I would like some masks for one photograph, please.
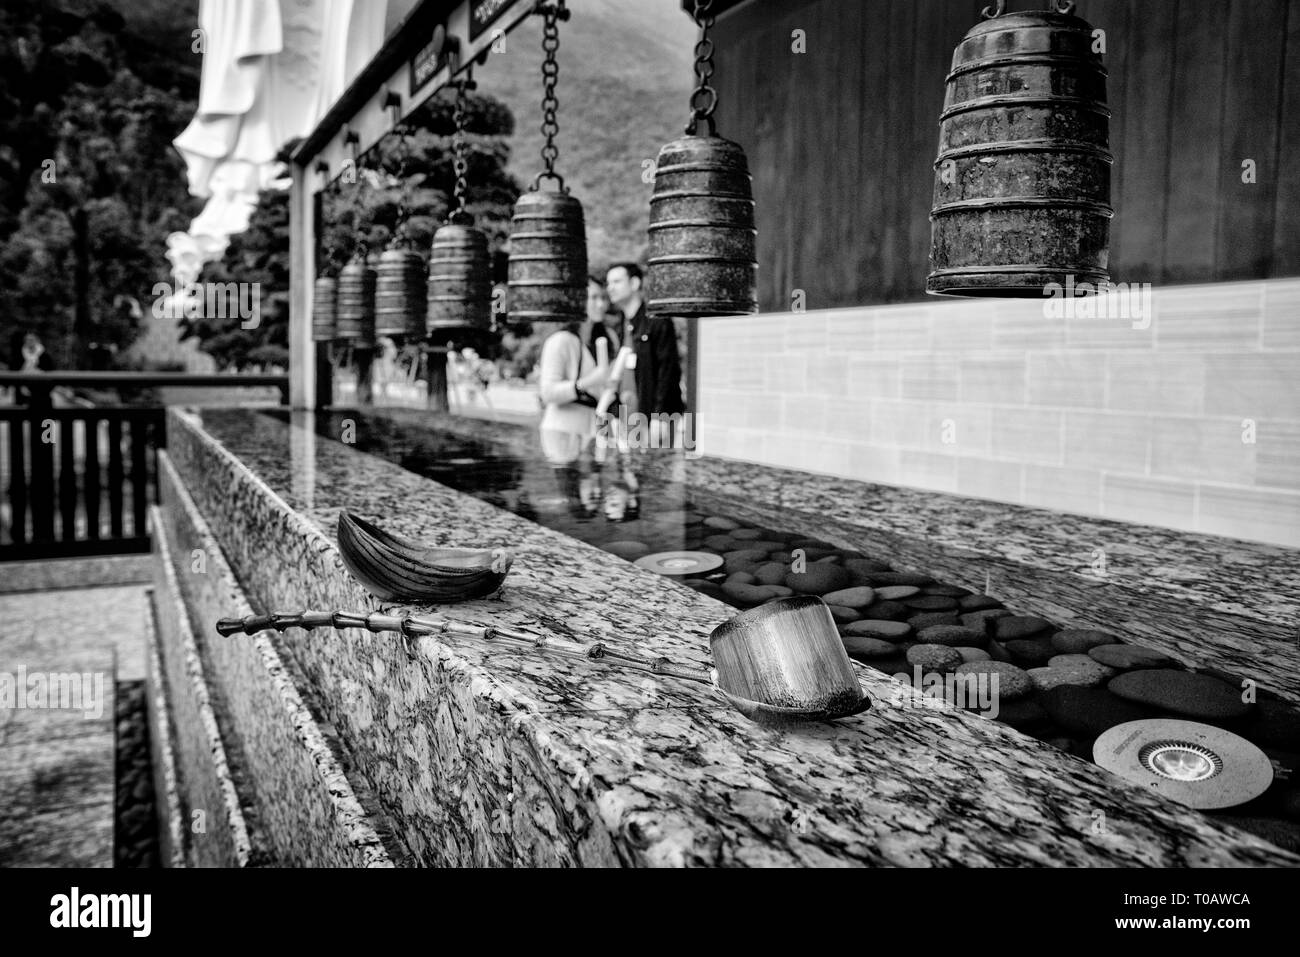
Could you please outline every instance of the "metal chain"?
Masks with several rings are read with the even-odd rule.
[[[701,30],[700,38],[694,47],[695,59],[694,70],[698,83],[690,98],[692,116],[684,131],[689,135],[696,135],[699,123],[707,121],[710,135],[717,135],[713,117],[718,101],[717,90],[708,83],[714,72],[713,56],[715,47],[708,33],[715,23],[715,18],[710,12],[713,0],[694,0],[693,18]]]
[[[471,224],[472,220],[466,209],[468,158],[468,145],[465,135],[465,129],[467,120],[466,101],[466,92],[475,87],[473,80],[468,78],[457,83],[457,92],[453,112],[454,129],[453,140],[453,167],[455,174],[454,196],[455,206],[448,216],[448,223],[458,223]]]
[[[399,192],[396,220],[391,245],[396,246],[404,246],[410,242],[406,227],[409,216],[409,195],[408,168],[410,156],[410,130],[404,127],[396,130],[399,139],[398,144],[399,164],[398,168]]]
[[[1048,0],[1048,10],[1067,15],[1072,13],[1076,5],[1075,0]],[[987,19],[997,18],[1005,14],[1007,0],[996,0],[994,6],[984,8],[981,15]]]
[[[558,181],[561,192],[568,193],[562,177],[554,171],[555,162],[558,157],[558,148],[555,142],[559,129],[557,119],[558,101],[556,91],[559,69],[556,55],[559,48],[558,19],[568,19],[568,12],[561,3],[541,5],[540,11],[544,18],[543,40],[542,45],[545,55],[542,66],[543,88],[544,92],[542,106],[543,121],[540,128],[545,138],[541,153],[544,169],[534,180],[529,189],[538,190],[541,179],[548,177]]]

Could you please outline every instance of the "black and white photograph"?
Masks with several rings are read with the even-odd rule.
[[[349,894],[419,893],[420,882],[370,872],[454,868],[495,901],[549,893],[524,871],[764,869],[764,884],[555,884],[550,920],[581,922],[574,907],[667,917],[664,894],[752,931],[764,899],[792,914],[777,872],[836,870],[806,906],[855,896],[923,933],[1003,913],[1009,931],[1245,946],[1250,929],[1291,937],[1282,891],[1300,861],[1300,0],[5,0],[0,8],[0,880],[37,902],[12,912],[41,933],[173,939],[174,894],[339,896],[301,932],[331,935]],[[394,897],[353,897],[353,909],[397,908]]]

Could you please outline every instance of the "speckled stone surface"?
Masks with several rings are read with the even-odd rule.
[[[877,529],[958,553],[965,552],[1000,559],[1013,565],[1072,574],[1092,584],[1123,587],[1138,595],[1182,600],[1206,610],[1294,628],[1300,613],[1300,550],[1264,544],[1011,505],[929,491],[870,484],[717,459],[683,460],[690,482],[726,494],[740,494],[772,506],[821,515],[827,520]],[[1098,549],[1105,551],[1104,575],[1100,573]]]
[[[277,864],[296,866],[393,866],[342,769],[296,688],[267,633],[234,642],[196,628],[195,636],[224,726],[237,740],[251,799],[256,803],[260,822]],[[192,622],[211,622],[224,615],[246,616],[253,613],[210,531],[178,479],[165,451],[159,453],[159,483],[164,506],[156,515],[155,534],[165,535],[176,564],[175,570]]]
[[[412,651],[393,635],[291,631],[276,645],[297,663],[321,708],[417,864],[753,865],[1296,865],[1300,858],[1146,792],[999,724],[953,709],[908,707],[917,697],[875,671],[858,670],[877,707],[851,719],[775,732],[749,722],[704,687],[462,640],[421,638]],[[379,608],[344,571],[332,533],[340,508],[353,510],[403,535],[445,544],[513,547],[517,561],[501,595],[448,608],[402,606],[583,640],[600,639],[697,665],[707,664],[707,635],[734,610],[587,546],[302,428],[249,412],[197,413],[169,411],[169,454],[256,608]]]
[[[151,561],[147,554],[15,562],[5,562],[0,580],[0,593],[62,589],[148,583],[151,579]]]
[[[1101,629],[1170,654],[1187,664],[1212,666],[1250,680],[1298,706],[1300,701],[1300,550],[1278,546],[1068,514],[929,491],[873,484],[735,461],[651,450],[638,456],[640,475],[686,481],[695,504],[707,507],[712,496],[720,510],[754,524],[796,529],[846,547],[885,556],[899,569],[919,572],[996,597],[1019,613],[1043,616],[1063,627]],[[379,413],[395,429],[438,430],[504,445],[523,457],[536,455],[536,431],[463,417],[387,409]]]
[[[17,707],[18,698],[0,704],[0,866],[53,867],[113,867],[114,855],[114,782],[116,685],[124,670],[143,673],[134,645],[143,646],[141,618],[147,604],[143,585],[0,594],[0,669],[6,685],[20,694],[27,705],[28,682],[39,674],[49,694],[42,707]],[[42,578],[20,570],[14,579],[34,584]],[[97,614],[69,614],[69,609],[93,609]],[[72,674],[79,677],[75,684],[63,680]]]
[[[186,841],[185,860],[189,866],[246,867],[256,860],[253,837],[238,793],[210,699],[210,693],[175,573],[165,536],[153,536],[155,564],[154,611],[162,669],[166,682],[166,695],[175,734],[173,740],[181,813]],[[159,527],[157,506],[150,509],[154,528]]]
[[[61,656],[111,649],[114,655],[118,681],[138,681],[145,676],[143,628],[141,624],[148,610],[145,584],[136,584],[0,594],[0,646],[8,655],[31,662],[53,655]],[[70,615],[70,608],[79,612]]]
[[[185,867],[185,827],[181,802],[170,707],[152,608],[153,596],[149,589],[150,608],[145,621],[146,647],[146,711],[149,729],[150,756],[158,821],[159,859],[163,867]]]
[[[41,647],[14,638],[14,632],[30,625],[8,618],[0,628],[0,671],[7,672],[25,701],[30,686],[23,680],[39,674],[48,682],[48,707],[0,707],[0,867],[113,867],[115,678],[113,648],[108,644]],[[89,676],[90,685],[78,684],[73,700],[61,699],[59,675]],[[55,707],[56,702],[74,707]]]
[[[986,556],[1015,566],[1075,574],[1089,583],[1125,587],[1143,595],[1175,597],[1205,609],[1283,626],[1294,640],[1300,613],[1300,549],[1027,507],[933,491],[877,484],[714,457],[651,451],[640,456],[645,469],[687,479],[693,491],[705,488],[744,501],[892,534],[912,543],[933,545],[953,553]],[[465,417],[397,409],[374,410],[395,423],[506,442],[526,454],[535,454],[535,430]],[[1106,551],[1105,574],[1097,573],[1095,548]]]

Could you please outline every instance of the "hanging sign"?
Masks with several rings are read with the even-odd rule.
[[[447,65],[448,57],[444,36],[436,36],[431,42],[419,50],[410,62],[410,91],[412,96],[433,78],[437,72]]]
[[[485,32],[490,25],[498,19],[505,10],[514,4],[517,0],[470,0],[470,31],[469,38],[472,42]]]

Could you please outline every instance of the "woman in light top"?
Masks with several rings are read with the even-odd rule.
[[[596,346],[591,337],[594,327],[603,325],[603,317],[608,304],[603,285],[594,279],[589,279],[586,318],[553,333],[544,342],[539,361],[539,395],[544,407],[541,423],[543,447],[551,461],[572,461],[595,433],[596,427],[595,407],[610,375],[607,345]],[[593,355],[593,345],[600,357]]]

